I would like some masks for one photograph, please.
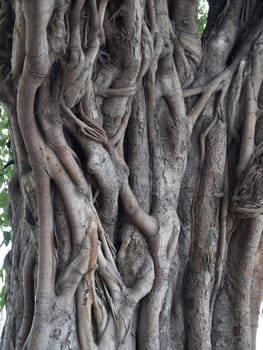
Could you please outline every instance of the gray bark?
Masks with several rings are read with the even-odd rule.
[[[1,340],[2,350],[113,349],[255,350],[257,316],[263,288],[262,189],[263,72],[262,53],[263,7],[260,0],[210,1],[208,24],[201,40],[198,36],[198,1],[134,0],[111,1],[105,0],[46,0],[0,0],[0,32],[5,41],[0,42],[0,98],[8,114],[15,169],[10,184],[10,220],[12,227],[12,249],[5,261],[8,278],[6,298],[7,318]]]

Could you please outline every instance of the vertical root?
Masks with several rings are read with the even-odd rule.
[[[35,259],[35,255],[32,249],[29,249],[25,258],[24,266],[23,271],[23,287],[24,303],[23,318],[21,326],[19,332],[17,343],[17,347],[18,349],[22,348],[25,342],[31,328],[34,312],[34,293],[33,272]]]

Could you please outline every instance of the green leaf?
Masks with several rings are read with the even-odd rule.
[[[7,213],[8,205],[8,184],[10,180],[14,166],[9,166],[4,169],[4,168],[8,161],[12,159],[12,153],[7,145],[9,140],[9,136],[8,121],[2,106],[0,106],[0,242],[0,246],[9,244],[11,240],[11,231]],[[0,311],[2,310],[5,304],[6,282],[6,276],[5,272],[2,267],[0,270],[0,280],[1,284],[0,297]]]
[[[9,243],[11,239],[11,232],[9,231],[4,231],[3,233],[5,245],[7,246]]]
[[[6,286],[6,276],[5,272],[3,268],[1,268],[0,271],[0,279],[2,280],[3,284],[3,285],[0,292],[0,310],[1,312],[4,307],[5,303]]]
[[[206,0],[199,0],[198,5],[198,33],[201,38],[203,32],[205,28],[207,23],[208,9],[209,8],[208,3]]]
[[[3,238],[2,242],[0,237],[0,245],[1,247],[3,244],[8,245],[11,239],[11,236],[7,212],[8,206],[8,184],[10,180],[12,173],[13,169],[13,165],[4,168],[8,161],[12,159],[12,155],[10,150],[7,145],[9,140],[9,136],[8,121],[4,111],[0,105],[0,234]]]
[[[5,305],[5,299],[6,287],[6,283],[2,288],[0,292],[0,310],[1,312],[4,307]]]

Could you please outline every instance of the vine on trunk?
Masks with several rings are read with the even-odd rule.
[[[260,191],[262,166],[257,163],[263,141],[256,128],[262,129],[261,110],[263,69],[262,62],[262,6],[256,1],[211,2],[210,13],[202,44],[198,34],[198,2],[188,1],[124,0],[120,1],[90,0],[1,1],[1,25],[8,38],[9,50],[0,47],[0,95],[8,114],[16,169],[10,185],[12,221],[14,233],[9,276],[8,305],[16,300],[15,281],[23,288],[22,314],[17,317],[10,311],[2,339],[3,350],[11,344],[16,349],[177,349],[225,349],[229,344],[227,337],[233,336],[233,348],[252,349],[251,324],[260,295],[250,276],[263,272],[256,267],[262,243],[262,200]],[[225,315],[218,311],[222,304],[227,305]],[[243,259],[237,267],[241,250]],[[211,338],[213,331],[220,335]],[[219,337],[224,333],[223,343]]]

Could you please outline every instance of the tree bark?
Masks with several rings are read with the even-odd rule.
[[[207,26],[202,37],[198,37],[198,1],[138,0],[130,1],[86,0],[0,0],[0,98],[8,115],[15,168],[10,184],[10,220],[12,228],[12,248],[5,260],[8,279],[6,298],[7,317],[1,340],[2,350],[110,349],[254,350],[257,318],[263,287],[262,229],[263,199],[262,189],[263,119],[263,61],[263,6],[261,0],[210,1]]]

